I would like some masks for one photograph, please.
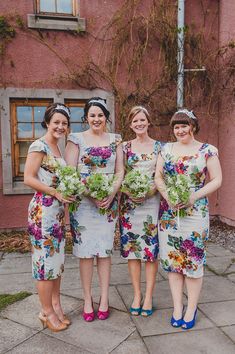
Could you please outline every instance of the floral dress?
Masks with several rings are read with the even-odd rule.
[[[160,200],[160,196],[157,192],[155,195],[145,200],[143,203],[139,204],[134,203],[126,194],[122,194],[120,206],[120,220],[121,242],[121,256],[126,259],[139,259],[145,261],[155,261],[158,255],[159,248],[158,239],[158,216]],[[123,144],[123,148],[124,152],[127,170],[134,169],[142,170],[145,175],[152,176],[152,183],[154,183],[154,174],[156,167],[157,156],[161,148],[161,142],[156,141],[154,145],[154,150],[152,153],[142,154],[132,152],[131,147],[131,142],[127,142]]]
[[[205,242],[208,238],[209,228],[209,220],[208,199],[205,197],[196,201],[192,207],[184,208],[185,212],[183,217],[178,218],[178,212],[172,210],[164,199],[160,202],[159,229],[160,259],[162,268],[167,271],[180,273],[189,277],[195,278],[199,278],[203,276],[203,266],[206,260]],[[192,156],[187,156],[175,157],[171,152],[174,143],[167,143],[161,151],[161,155],[164,160],[163,173],[165,177],[173,176],[178,174],[182,174],[188,177],[189,186],[191,191],[196,191],[204,186],[207,173],[207,159],[218,154],[217,149],[213,146],[206,143],[202,145],[196,154]]]
[[[30,237],[32,248],[32,270],[33,278],[40,280],[49,280],[56,279],[60,276],[64,269],[64,256],[65,234],[65,229],[64,206],[54,197],[41,192],[35,192],[35,193],[29,205],[28,214],[28,230]],[[54,157],[54,156],[49,147],[44,140],[38,139],[30,145],[28,153],[37,152],[43,152],[44,156],[38,173],[38,178],[42,183],[55,188],[57,184],[57,178],[55,174],[55,167],[57,163],[65,166],[65,161],[61,158]]]
[[[95,204],[84,196],[76,212],[70,214],[70,218],[71,230],[73,238],[73,254],[80,258],[109,257],[112,253],[115,227],[118,211],[118,202],[116,196],[104,215],[101,214]],[[68,136],[68,141],[72,142],[78,146],[79,152],[78,167],[85,184],[86,178],[93,173],[101,173],[110,175],[114,175],[115,170],[116,154],[117,146],[121,143],[121,139],[120,135],[109,133],[110,143],[106,146],[98,147],[88,146],[84,138],[83,133],[73,133]]]

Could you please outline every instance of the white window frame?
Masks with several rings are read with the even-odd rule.
[[[51,99],[55,102],[64,103],[64,100],[86,100],[90,98],[99,96],[106,99],[108,110],[110,111],[112,119],[112,123],[109,127],[110,131],[114,131],[115,122],[114,95],[110,92],[99,89],[91,90],[91,91],[82,89],[80,90],[69,90],[47,89],[31,89],[9,88],[5,89],[0,89],[0,104],[1,126],[2,168],[3,192],[4,195],[24,194],[29,194],[33,191],[21,181],[13,181],[12,150],[12,136],[11,132],[12,128],[11,123],[11,108],[10,103],[11,99],[15,99],[19,98],[24,99]]]

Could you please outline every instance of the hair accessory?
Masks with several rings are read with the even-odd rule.
[[[102,100],[98,100],[94,99],[93,101],[93,99],[88,102],[89,104],[92,103],[98,103],[103,106],[106,110],[108,110],[107,105],[105,101],[106,100],[100,99]]]
[[[70,113],[69,109],[65,106],[58,104],[57,105],[55,108],[55,110],[61,110],[65,112],[66,112],[66,113],[69,117],[70,119]]]
[[[186,114],[189,118],[196,120],[197,120],[197,118],[194,114],[193,111],[190,111],[186,109],[181,109],[177,111],[176,114],[182,113]]]

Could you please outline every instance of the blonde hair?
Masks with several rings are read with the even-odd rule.
[[[147,109],[142,106],[134,106],[130,111],[128,117],[128,121],[129,125],[131,124],[133,119],[138,113],[143,112],[146,117],[149,123],[151,123],[150,118],[150,116],[147,110]]]

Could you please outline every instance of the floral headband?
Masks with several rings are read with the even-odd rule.
[[[65,112],[68,116],[70,119],[70,113],[69,109],[65,106],[58,104],[57,105],[55,108],[55,111],[61,110]]]
[[[197,118],[194,114],[193,111],[190,111],[186,109],[181,109],[177,111],[176,114],[184,113],[185,114],[190,118],[196,120],[197,120]]]
[[[105,100],[101,99],[103,100],[97,100],[93,99],[95,100],[91,100],[90,99],[89,104],[92,103],[96,103],[97,105],[97,103],[101,105],[107,110],[108,110]]]

